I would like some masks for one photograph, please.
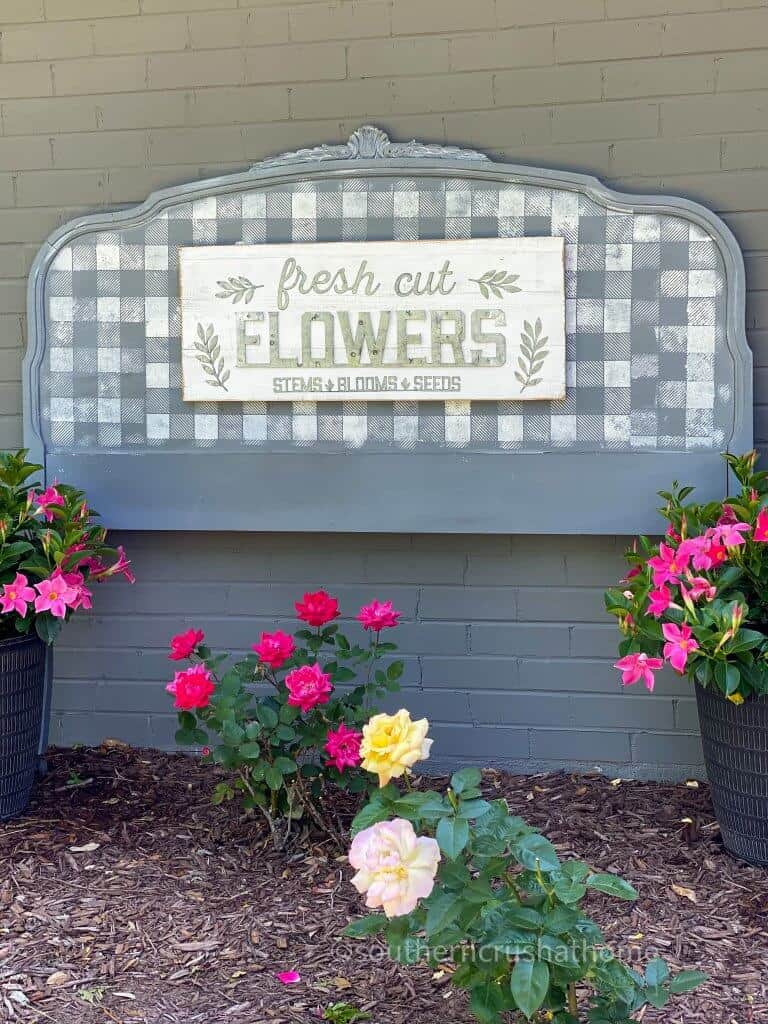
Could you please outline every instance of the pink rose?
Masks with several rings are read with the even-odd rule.
[[[402,613],[393,609],[392,601],[382,602],[375,600],[368,605],[362,607],[357,617],[365,630],[373,630],[378,632],[386,628],[392,628],[397,626]]]
[[[336,767],[341,772],[348,767],[356,767],[361,762],[360,745],[362,738],[362,733],[348,727],[342,721],[336,730],[329,730],[324,747],[329,756],[327,765]]]
[[[215,685],[210,672],[204,665],[195,665],[187,669],[176,673],[173,681],[166,686],[166,691],[175,696],[174,706],[177,710],[188,711],[207,707],[215,690]]]
[[[302,602],[294,602],[298,618],[312,626],[319,627],[339,616],[339,608],[337,599],[332,597],[324,589],[311,593],[304,593]]]
[[[333,688],[330,682],[330,675],[323,673],[319,665],[315,663],[297,668],[288,673],[285,678],[285,684],[289,692],[288,704],[300,708],[302,712],[307,712],[317,705],[327,703]]]
[[[263,664],[274,670],[278,669],[292,656],[295,650],[295,645],[292,637],[280,630],[273,633],[262,632],[259,643],[252,645],[252,650],[256,653]]]
[[[191,657],[198,645],[203,642],[205,635],[203,631],[190,628],[186,632],[173,636],[170,642],[171,653],[168,656],[170,660],[184,660]]]

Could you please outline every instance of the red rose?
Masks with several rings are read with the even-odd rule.
[[[292,637],[281,631],[270,633],[263,632],[258,644],[252,645],[252,649],[256,653],[263,664],[272,669],[278,669],[291,657],[295,650],[295,645]]]
[[[339,616],[339,610],[338,601],[323,590],[312,593],[305,593],[301,602],[294,602],[298,618],[312,626],[319,627]]]
[[[209,670],[203,665],[196,665],[183,671],[175,673],[174,680],[166,686],[166,691],[174,695],[175,699],[174,706],[177,710],[190,711],[207,707],[215,690],[215,685]]]
[[[172,637],[170,644],[171,652],[168,656],[170,660],[184,660],[190,657],[194,652],[196,648],[204,639],[206,634],[201,630],[190,629],[185,632]]]
[[[383,602],[375,600],[368,605],[362,607],[358,615],[358,620],[365,630],[372,630],[379,633],[382,629],[396,627],[402,613],[394,609],[391,601]]]
[[[304,665],[289,672],[285,678],[285,683],[289,693],[288,704],[295,707],[299,707],[305,713],[317,705],[327,703],[333,690],[330,680],[330,675],[323,672],[317,663],[310,665]]]

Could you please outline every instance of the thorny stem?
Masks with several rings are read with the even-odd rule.
[[[298,791],[304,806],[320,830],[331,838],[334,843],[340,850],[344,850],[344,842],[342,837],[332,824],[325,820],[319,810],[316,806],[310,794],[306,790],[303,778],[299,771],[296,775],[296,781],[295,786]]]

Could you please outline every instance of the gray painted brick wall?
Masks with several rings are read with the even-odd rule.
[[[463,760],[503,765],[526,771],[577,768],[627,776],[701,774],[694,700],[687,685],[662,675],[654,696],[640,691],[621,692],[614,668],[616,633],[602,612],[602,587],[621,574],[623,541],[613,539],[509,537],[294,536],[191,534],[168,535],[133,534],[122,537],[134,561],[138,581],[132,588],[116,581],[99,588],[96,615],[73,620],[57,648],[52,738],[58,742],[97,742],[106,735],[141,744],[172,747],[176,720],[163,687],[175,667],[167,658],[167,638],[190,625],[205,629],[212,646],[244,653],[262,629],[294,629],[293,600],[307,587],[325,586],[338,596],[348,620],[369,598],[391,599],[404,614],[397,636],[406,664],[402,693],[389,701],[433,722],[436,766]],[[357,633],[357,623],[346,621],[346,628]]]
[[[84,211],[141,201],[151,189],[233,169],[280,150],[346,138],[361,121],[375,121],[397,139],[413,137],[475,146],[508,160],[590,172],[623,189],[674,192],[700,200],[724,216],[745,250],[748,290],[747,325],[755,359],[755,437],[768,445],[768,1],[760,0],[297,0],[0,0],[0,448],[21,443],[20,381],[26,274],[35,252],[51,229]],[[612,774],[688,774],[700,761],[695,709],[685,684],[662,678],[654,695],[619,691],[611,662],[617,636],[601,611],[600,589],[618,575],[621,541],[588,539],[323,537],[126,536],[141,581],[133,589],[111,585],[100,591],[96,617],[72,624],[57,651],[54,738],[95,742],[108,735],[167,746],[174,728],[161,683],[168,677],[165,638],[186,623],[198,622],[224,644],[248,644],[260,626],[289,616],[294,589],[323,583],[338,590],[348,608],[372,593],[391,596],[408,615],[403,633],[411,706],[435,718],[440,756],[496,760],[525,768],[601,763]]]

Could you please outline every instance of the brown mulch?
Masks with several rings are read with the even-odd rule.
[[[350,871],[338,853],[308,841],[286,856],[275,855],[256,821],[241,818],[234,807],[209,804],[212,771],[183,756],[130,750],[114,743],[94,750],[58,750],[50,757],[50,769],[26,818],[0,825],[0,1020],[65,1024],[283,1024],[318,1021],[329,1004],[344,1002],[368,1012],[374,1024],[469,1024],[463,994],[453,992],[444,973],[392,965],[377,944],[339,938],[346,921],[361,912],[361,900],[348,882]],[[611,781],[600,777],[553,774],[527,778],[488,772],[484,783],[488,795],[506,794],[514,811],[545,832],[563,856],[578,855],[599,869],[619,871],[640,890],[636,905],[594,897],[588,905],[613,943],[638,963],[660,954],[675,966],[707,970],[712,980],[662,1011],[648,1010],[642,1020],[670,1024],[768,1024],[768,871],[735,862],[721,848],[706,787]],[[275,972],[296,969],[303,982],[290,987],[279,984]]]

